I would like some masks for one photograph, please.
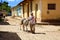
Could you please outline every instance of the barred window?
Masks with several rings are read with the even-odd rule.
[[[56,4],[48,4],[48,10],[56,10]]]

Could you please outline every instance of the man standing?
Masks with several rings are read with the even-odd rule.
[[[30,29],[32,33],[35,33],[35,19],[33,15],[33,14],[32,12],[30,18],[29,16],[30,24]]]

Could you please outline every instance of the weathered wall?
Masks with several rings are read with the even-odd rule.
[[[13,17],[14,15],[17,16],[17,14],[16,7],[15,7],[11,9],[12,15]]]
[[[27,9],[27,4],[25,4],[24,7],[24,17],[27,18],[27,11],[28,7]]]
[[[32,9],[32,13],[33,11],[34,15],[36,18],[37,23],[40,23],[41,21],[41,13],[42,9],[40,8],[42,8],[41,4],[41,0],[36,0],[38,1],[34,0],[32,6],[33,4]],[[36,3],[37,5],[37,11],[36,8]]]
[[[60,0],[42,0],[42,20],[52,19],[56,19],[60,18]],[[48,10],[48,4],[52,3],[51,4],[55,3],[56,5],[56,10]],[[49,11],[49,14],[47,14],[47,11]]]

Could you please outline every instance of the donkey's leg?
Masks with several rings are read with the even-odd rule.
[[[20,31],[21,29],[21,24],[20,26]]]
[[[27,25],[26,27],[26,31],[28,31]]]
[[[23,31],[25,31],[25,28],[23,24]]]

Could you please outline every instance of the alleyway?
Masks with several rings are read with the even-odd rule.
[[[1,34],[0,39],[3,40],[60,40],[60,26],[52,25],[37,25],[35,26],[36,30],[36,32],[35,30],[36,34],[33,34],[29,32],[25,32],[21,30],[20,31],[20,27],[19,22],[20,24],[19,19],[14,19],[10,17],[7,17],[8,21],[6,22],[10,24],[11,25],[0,25],[0,36]],[[28,30],[31,30],[29,28],[28,26]]]

